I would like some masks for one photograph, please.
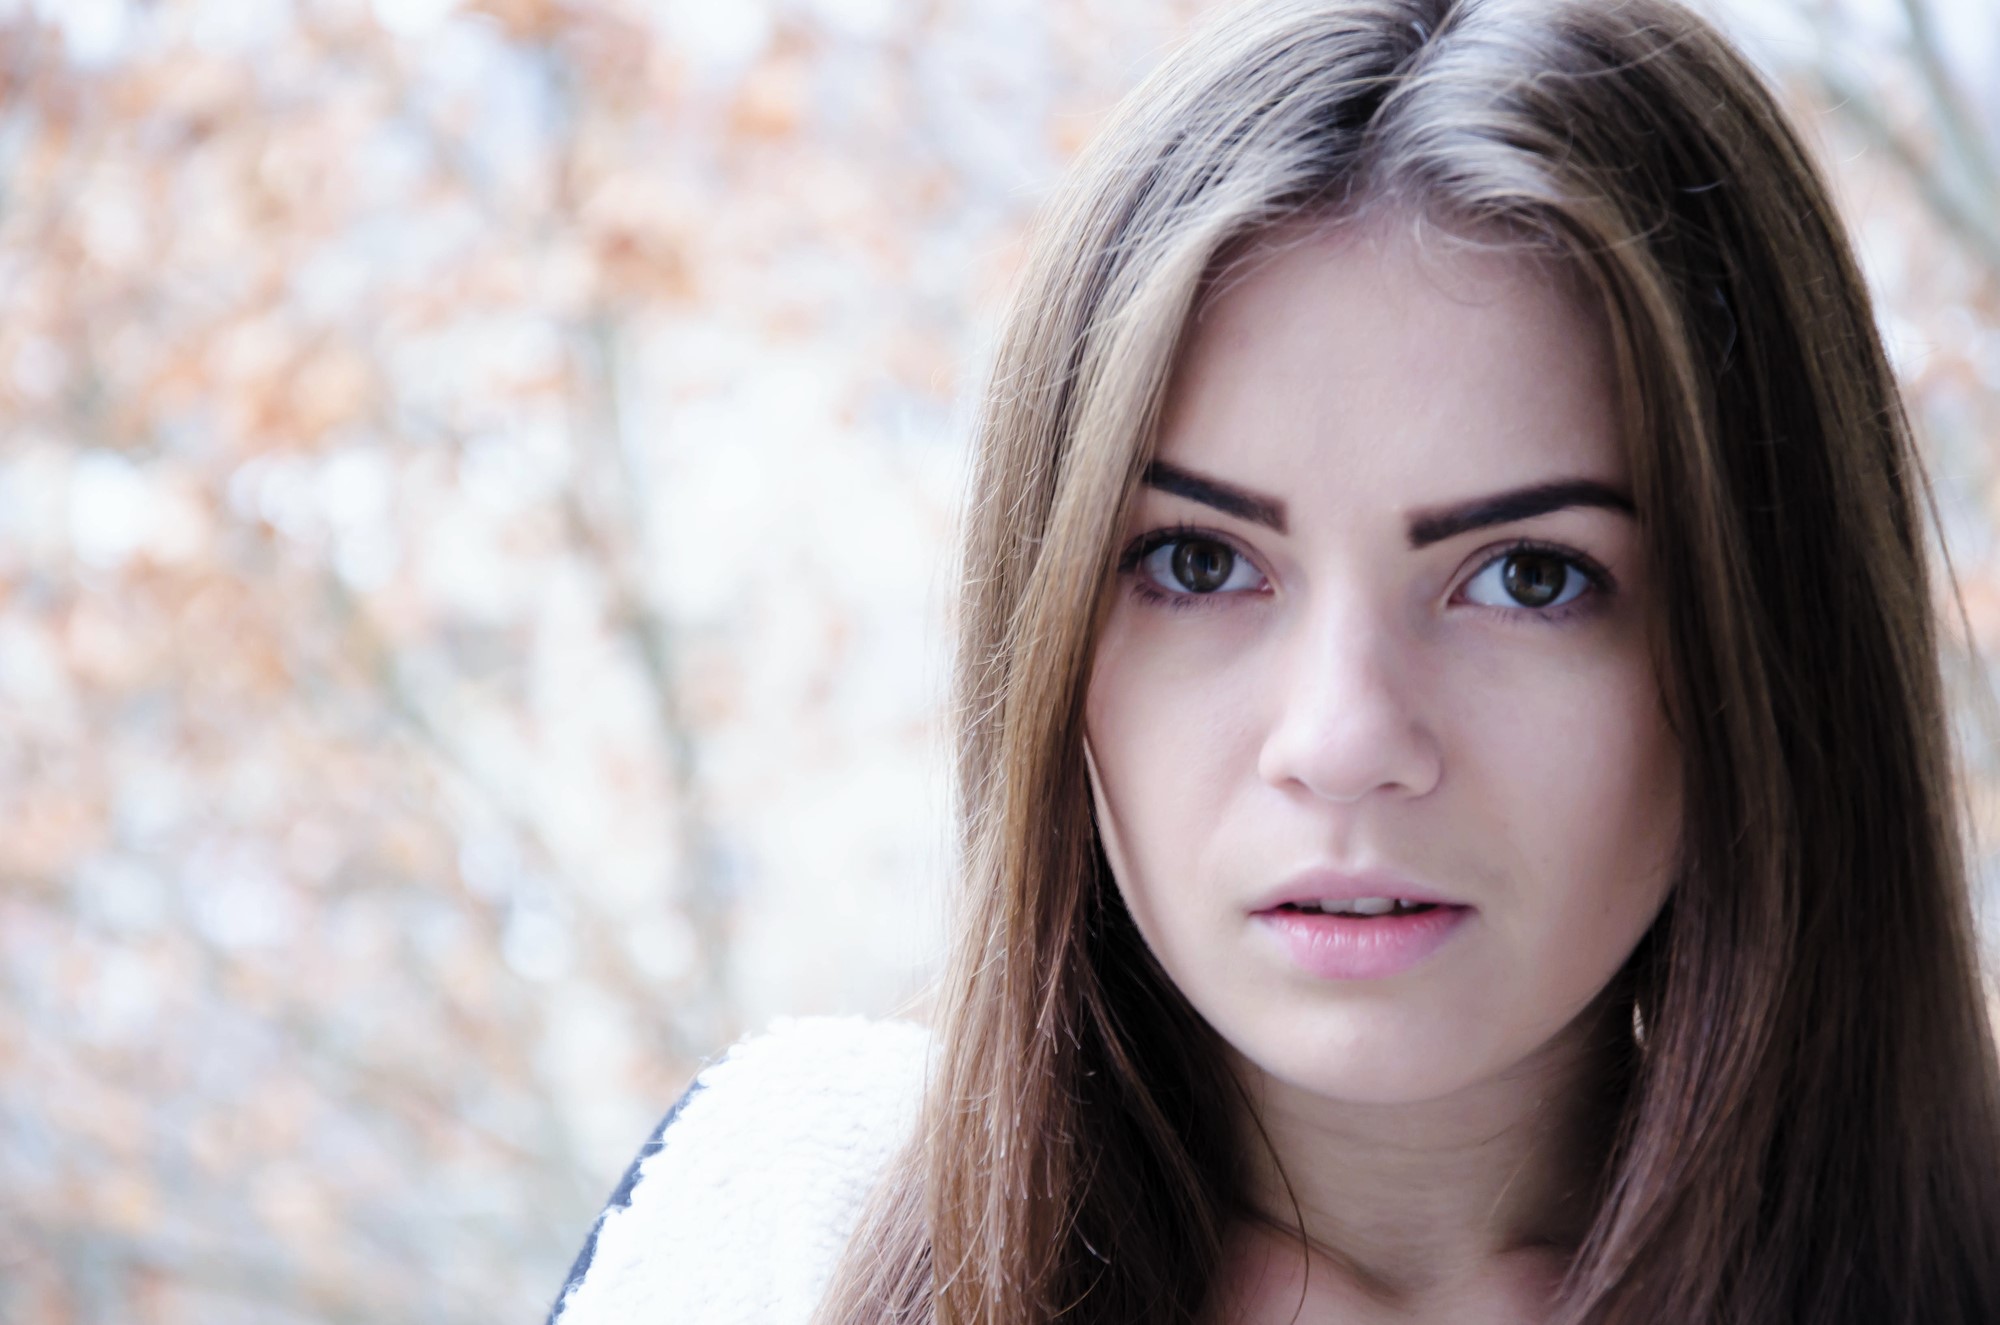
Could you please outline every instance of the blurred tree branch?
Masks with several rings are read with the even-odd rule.
[[[1964,171],[1969,182],[1989,208],[1996,193],[1996,175],[1991,155],[1944,61],[1929,0],[1901,0],[1910,34],[1912,53],[1926,91],[1942,128],[1948,153]]]
[[[1885,153],[1909,179],[1936,218],[1991,272],[2000,277],[2000,169],[1945,61],[1929,0],[1900,0],[1908,30],[1907,53],[1909,68],[1935,116],[1939,139],[1934,147],[1925,146],[1919,134],[1897,124],[1882,91],[1847,71],[1839,54],[1823,47],[1810,74],[1835,112],[1850,121],[1869,143]],[[1814,22],[1823,28],[1829,23],[1828,10],[1822,5]]]
[[[669,773],[682,911],[695,934],[698,957],[695,1006],[684,1010],[683,1023],[694,1022],[697,1036],[712,1045],[735,1035],[729,1012],[727,905],[717,877],[718,854],[699,779],[697,740],[681,704],[672,628],[647,594],[642,571],[650,547],[643,476],[635,465],[622,407],[619,328],[613,313],[599,307],[573,338],[585,370],[576,430],[580,454],[597,457],[609,471],[599,489],[607,499],[615,497],[619,508],[594,519],[576,482],[566,490],[563,509],[571,538],[590,555],[604,575],[611,598],[611,624],[630,644],[645,676]]]

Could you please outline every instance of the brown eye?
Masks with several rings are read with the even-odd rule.
[[[1233,550],[1223,544],[1209,540],[1189,539],[1173,545],[1170,562],[1173,578],[1189,592],[1201,594],[1213,593],[1227,584],[1237,560]]]
[[[1226,601],[1240,594],[1260,592],[1267,586],[1254,561],[1223,539],[1194,533],[1161,530],[1145,537],[1120,568],[1134,572],[1151,593],[1191,604],[1197,600]]]
[[[1468,601],[1526,618],[1544,617],[1552,619],[1566,614],[1570,603],[1588,593],[1610,593],[1610,579],[1581,554],[1532,545],[1519,545],[1494,553],[1466,583],[1463,592]]]
[[[1503,558],[1501,579],[1506,592],[1521,605],[1536,608],[1547,606],[1560,596],[1572,573],[1562,559],[1544,553],[1518,552]]]

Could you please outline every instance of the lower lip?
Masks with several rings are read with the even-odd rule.
[[[1462,906],[1437,906],[1421,912],[1365,917],[1281,910],[1262,911],[1253,914],[1279,940],[1295,964],[1313,976],[1330,980],[1363,980],[1388,978],[1417,966],[1444,946],[1471,915],[1473,908]]]

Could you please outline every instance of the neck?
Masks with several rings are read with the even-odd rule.
[[[1616,1084],[1615,1021],[1622,1002],[1593,1008],[1529,1060],[1501,1078],[1475,1083],[1447,1097],[1415,1103],[1357,1104],[1324,1098],[1272,1078],[1239,1057],[1232,1058],[1261,1127],[1249,1130],[1252,1211],[1268,1232],[1303,1244],[1306,1256],[1376,1298],[1407,1301],[1447,1292],[1513,1259],[1565,1266],[1588,1228],[1609,1145],[1607,1102]]]

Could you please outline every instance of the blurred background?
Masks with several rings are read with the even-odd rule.
[[[936,958],[951,875],[941,703],[968,410],[1030,213],[1106,110],[1210,3],[1152,0],[0,0],[0,1165],[0,1319],[9,1325],[539,1321],[615,1177],[701,1060],[778,1013],[892,1012],[918,993]],[[2000,152],[2000,19],[1989,0],[1776,0],[1712,7],[1779,82],[1837,180],[1931,459],[1972,638],[1953,621],[1953,671],[1965,695],[2000,651]],[[1971,795],[1991,843],[2000,808],[1991,730],[1963,703]]]

